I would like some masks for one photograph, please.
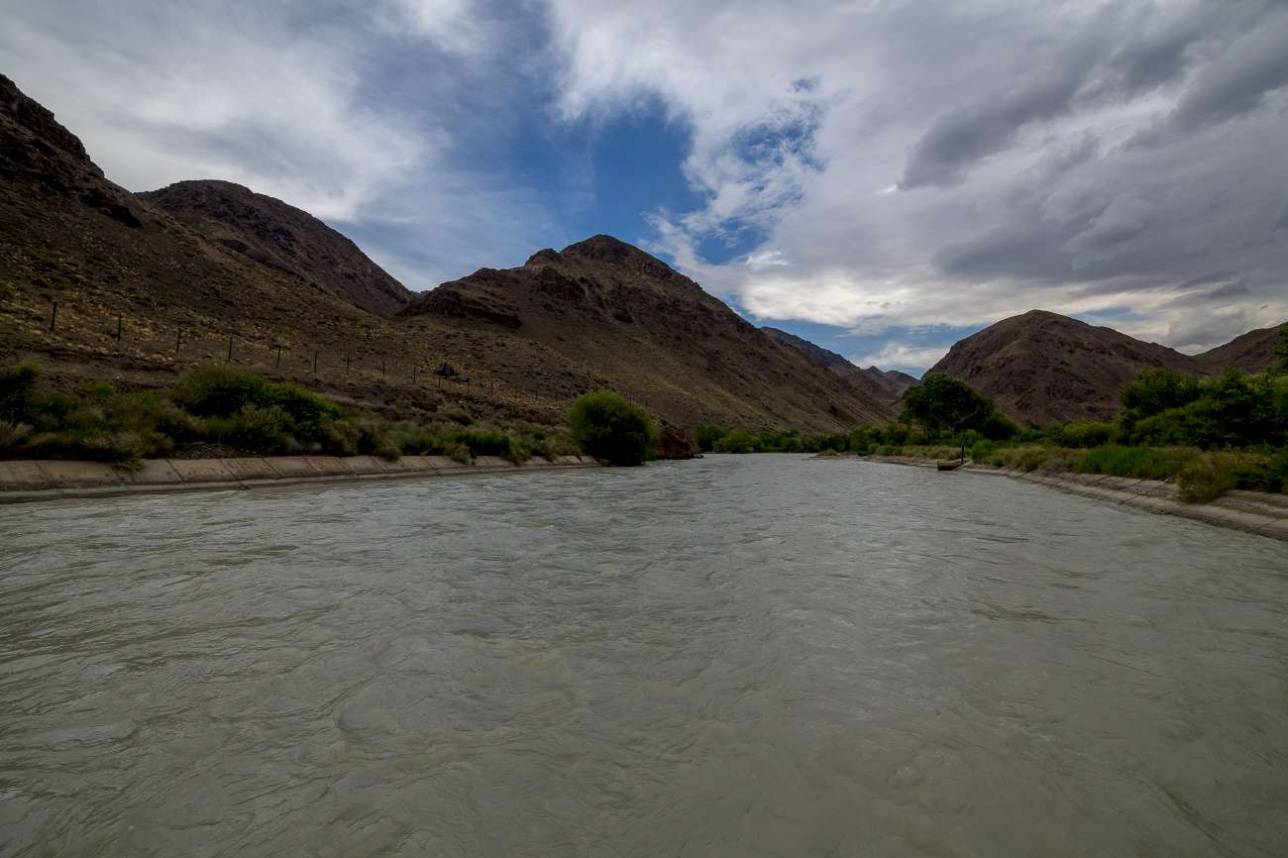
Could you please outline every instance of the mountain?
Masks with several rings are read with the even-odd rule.
[[[831,373],[773,341],[661,261],[605,235],[566,248],[539,252],[519,269],[479,272],[414,298],[345,239],[305,213],[236,185],[218,182],[187,182],[138,196],[108,180],[76,137],[7,78],[0,77],[0,362],[35,356],[60,384],[104,377],[134,389],[167,384],[177,372],[201,362],[226,361],[295,381],[388,414],[457,421],[560,423],[576,395],[596,388],[613,387],[638,400],[670,427],[702,423],[826,432],[892,416],[887,405],[835,385]]]
[[[784,347],[662,261],[611,236],[599,235],[557,251],[546,249],[535,254],[521,267],[507,270],[485,269],[427,292],[401,312],[403,317],[429,317],[507,333],[541,344],[612,379],[615,387],[660,413],[686,424],[711,423],[745,426],[785,426],[818,431],[839,429],[858,423],[890,420],[894,412],[883,400],[857,388],[836,385],[833,374],[795,349]]]
[[[1109,419],[1117,412],[1121,388],[1145,368],[1165,368],[1198,375],[1204,371],[1195,359],[1158,344],[1143,342],[1106,327],[1097,327],[1055,313],[1035,310],[997,323],[956,343],[945,357],[929,370],[957,377],[994,400],[1002,411],[1020,421],[1038,424],[1084,418]]]
[[[312,216],[281,201],[230,182],[209,180],[180,182],[155,191],[136,195],[209,239],[265,267],[298,278],[304,285],[329,293],[377,315],[392,316],[411,301],[412,293],[368,258],[354,243]]]
[[[799,351],[815,362],[825,367],[861,390],[866,395],[887,403],[899,403],[904,391],[917,383],[917,379],[905,373],[893,370],[884,371],[876,367],[861,368],[842,356],[803,338],[773,327],[762,327],[761,331],[776,341]]]
[[[193,319],[270,323],[275,315],[290,316],[293,324],[316,323],[324,329],[335,321],[361,313],[346,302],[301,302],[298,278],[267,268],[221,245],[107,179],[76,137],[56,122],[52,113],[21,93],[13,82],[0,75],[0,289],[28,318],[48,312],[53,301],[61,301],[66,335],[95,308],[106,315],[170,307]]]
[[[1275,350],[1280,338],[1280,332],[1288,322],[1277,326],[1254,330],[1237,337],[1227,344],[1195,356],[1195,360],[1202,369],[1213,373],[1232,368],[1251,373],[1263,372],[1271,367],[1275,359]]]

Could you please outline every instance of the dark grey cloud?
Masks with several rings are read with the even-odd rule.
[[[1258,108],[1267,94],[1288,84],[1288,7],[1281,6],[1260,19],[1255,29],[1236,42],[1201,70],[1182,98],[1171,118],[1171,124],[1177,131],[1186,132],[1228,120]]]
[[[1030,123],[1056,116],[1066,111],[1085,78],[1084,57],[1079,56],[1066,59],[1034,81],[1023,85],[1015,92],[952,111],[936,121],[914,147],[898,187],[903,191],[931,185],[949,185],[960,181],[973,162],[1011,146],[1023,127]]]

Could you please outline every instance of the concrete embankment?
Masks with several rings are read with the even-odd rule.
[[[0,503],[79,497],[285,485],[312,482],[422,477],[594,467],[599,463],[579,456],[561,456],[552,461],[534,458],[519,466],[499,457],[479,456],[469,466],[443,456],[404,456],[392,462],[372,456],[337,457],[323,456],[292,456],[207,459],[146,459],[140,468],[129,470],[94,462],[50,460],[0,461]]]
[[[1157,513],[1179,516],[1215,525],[1288,541],[1288,495],[1236,490],[1228,492],[1208,504],[1189,504],[1181,501],[1175,483],[1155,480],[1125,478],[1098,474],[1028,472],[970,464],[957,471],[945,475],[946,479],[962,473],[1004,476],[1092,498],[1123,504]],[[936,460],[907,457],[871,456],[862,460],[929,467],[937,467]]]

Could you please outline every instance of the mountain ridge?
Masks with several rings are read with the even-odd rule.
[[[856,422],[889,419],[887,407],[835,386],[831,374],[773,342],[668,264],[610,236],[593,236],[559,251],[539,250],[519,269],[485,269],[413,297],[386,317],[361,308],[362,295],[338,294],[316,272],[334,267],[324,259],[361,251],[308,214],[230,183],[197,181],[138,196],[108,180],[77,137],[6,77],[0,81],[0,361],[33,356],[69,383],[97,377],[140,388],[168,384],[175,373],[200,362],[229,362],[307,385],[392,414],[415,414],[428,419],[560,422],[578,393],[605,387],[619,388],[671,425],[711,424],[837,432]],[[326,245],[324,253],[300,253],[300,223]],[[397,282],[368,270],[376,287]]]
[[[1228,368],[1269,367],[1272,328],[1252,332],[1201,355],[1189,356],[1163,345],[1141,341],[1108,327],[1097,326],[1045,310],[1032,310],[1003,320],[955,343],[947,354],[927,372],[951,374],[993,399],[1004,413],[1019,421],[1038,424],[1079,419],[1109,420],[1117,413],[1121,388],[1143,369],[1162,368],[1192,375],[1207,375]]]
[[[352,241],[309,213],[235,183],[218,180],[187,180],[135,195],[203,234],[207,238],[263,266],[297,277],[311,288],[320,289],[377,315],[391,316],[411,301],[414,295],[369,258]]]

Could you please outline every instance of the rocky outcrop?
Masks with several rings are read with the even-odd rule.
[[[180,182],[158,190],[137,195],[208,238],[258,264],[298,279],[305,286],[331,294],[372,313],[386,316],[395,314],[412,300],[412,293],[372,261],[354,243],[313,216],[283,202],[230,182],[208,180]]]

